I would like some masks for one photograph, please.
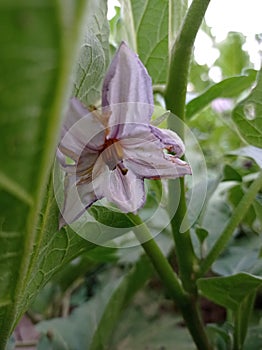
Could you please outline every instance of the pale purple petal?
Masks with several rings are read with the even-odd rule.
[[[82,118],[88,114],[89,114],[89,112],[77,98],[74,97],[69,100],[69,104],[66,111],[64,123],[63,122],[61,136],[63,137],[68,130],[77,122]]]
[[[116,54],[113,59],[105,78],[102,93],[102,105],[104,106],[121,103],[132,102],[145,103],[154,106],[152,88],[152,82],[150,77],[148,74],[146,69],[136,54],[127,46],[125,42],[122,42]],[[151,115],[145,117],[148,122],[151,116]]]
[[[124,103],[120,104],[110,105],[111,115],[108,123],[109,127],[108,138],[119,139],[128,138],[134,131],[136,134],[139,130],[144,131],[145,129],[149,129],[149,122],[145,116],[151,116],[153,111],[151,105],[138,103]]]
[[[136,122],[149,124],[154,108],[152,85],[151,79],[142,63],[134,52],[130,50],[126,44],[122,42],[116,54],[113,59],[105,78],[102,91],[102,107],[110,106],[110,109],[114,108],[110,117],[109,123],[112,127],[127,122]],[[132,114],[134,111],[134,106],[131,111],[126,111],[126,105],[134,103],[140,105],[145,105],[144,113]],[[120,104],[120,107],[112,107],[117,104]]]
[[[181,139],[175,132],[168,129],[162,129],[152,126],[150,126],[152,132],[161,142],[169,152],[175,153],[176,158],[177,157],[181,157],[184,153],[185,151],[185,147],[183,142]]]
[[[80,178],[77,178],[73,175],[66,175],[65,180],[65,192],[64,204],[59,223],[59,228],[63,227],[63,226],[71,223],[78,219],[85,211],[89,207],[98,199],[94,191],[92,182],[88,183],[84,183],[79,185],[76,185]]]
[[[175,178],[183,176],[187,174],[191,174],[191,168],[187,163],[172,155],[166,154],[160,146],[160,142],[158,140],[153,142],[151,141],[138,142],[136,143],[130,139],[130,140],[123,142],[124,148],[125,159],[125,163],[127,168],[132,170],[138,177],[151,179],[168,178]]]
[[[135,212],[142,207],[145,201],[145,197],[144,184],[142,179],[137,177],[130,169],[124,176],[118,166],[112,172],[105,164],[101,156],[96,163],[94,169],[94,180],[93,184],[95,191],[96,196],[101,198],[106,197],[108,201],[114,203],[120,209],[124,212]]]
[[[117,168],[109,173],[108,182],[104,189],[106,198],[110,201],[116,204],[119,209],[124,213],[131,212],[135,213],[144,205],[145,199],[144,183],[142,179],[137,177],[133,172],[129,169],[126,175],[123,175],[119,168]]]
[[[62,128],[61,139],[59,146],[60,151],[69,157],[75,160],[76,156],[78,158],[82,152],[92,153],[100,150],[104,142],[105,136],[105,127],[96,116],[95,114],[90,112],[86,109],[83,106],[77,99],[71,99],[69,106],[66,113],[66,119],[64,123]]]

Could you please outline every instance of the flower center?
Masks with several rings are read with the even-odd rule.
[[[128,171],[129,170],[125,168],[123,164],[123,150],[119,141],[120,140],[114,139],[106,139],[104,145],[104,147],[102,151],[102,157],[104,161],[108,166],[110,170],[115,170],[117,166],[118,167],[124,176]]]

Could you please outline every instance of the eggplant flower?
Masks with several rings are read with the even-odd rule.
[[[131,212],[136,213],[145,203],[144,179],[177,178],[191,173],[190,165],[178,158],[184,154],[184,144],[176,133],[170,130],[161,129],[149,124],[154,108],[151,78],[137,55],[130,50],[126,44],[122,42],[106,74],[102,90],[102,112],[88,110],[75,98],[71,99],[66,115],[66,119],[62,129],[61,139],[57,152],[58,161],[66,173],[65,180],[65,192],[64,205],[60,222],[60,227],[71,223],[81,216],[86,209],[99,199],[105,198],[116,205],[121,211],[126,213]],[[71,164],[65,161],[69,158],[72,160]]]

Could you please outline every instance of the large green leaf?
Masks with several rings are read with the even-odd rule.
[[[57,334],[70,349],[80,350],[85,349],[107,349],[111,334],[115,328],[122,312],[134,295],[145,283],[153,273],[153,269],[150,262],[143,256],[133,267],[127,275],[120,279],[107,283],[104,289],[94,297],[77,309],[67,318],[55,319],[49,321],[45,321],[38,324],[38,329],[44,333],[51,329]]]
[[[108,348],[110,337],[114,330],[117,324],[117,322],[124,309],[130,302],[134,296],[136,292],[142,288],[147,280],[153,275],[153,268],[151,264],[148,259],[144,256],[142,256],[139,261],[135,264],[133,268],[129,273],[122,281],[118,288],[115,291],[107,304],[102,317],[94,334],[90,348],[90,350],[103,349]]]
[[[131,48],[139,54],[140,58],[146,67],[153,81],[153,84],[161,84],[166,82],[168,63],[168,22],[169,0],[163,0],[162,1],[156,0],[146,1],[140,0],[122,0],[122,16],[121,20],[122,36],[128,43]]]
[[[95,248],[95,245],[83,239],[76,234],[69,228],[64,228],[59,232],[57,228],[59,212],[56,201],[53,195],[52,187],[51,185],[48,193],[47,191],[46,201],[42,210],[41,213],[36,234],[35,245],[30,262],[30,266],[26,273],[26,285],[23,291],[22,297],[17,306],[17,310],[18,316],[21,316],[35,296],[52,276],[71,260],[85,251]]]
[[[253,308],[254,299],[258,288],[262,285],[262,278],[246,273],[241,273],[226,277],[220,277],[201,279],[197,282],[199,288],[202,294],[216,303],[232,310],[234,315],[234,349],[241,349],[246,337],[249,322],[249,318]]]
[[[212,86],[199,96],[195,98],[188,103],[186,107],[186,115],[188,119],[192,117],[204,108],[211,102],[217,98],[229,98],[238,97],[240,93],[247,89],[251,87],[251,84],[255,81],[256,77],[256,71],[250,69],[246,72],[247,74],[245,75],[228,78]]]
[[[94,217],[97,221],[105,225],[110,227],[123,228],[131,228],[135,226],[134,224],[127,215],[119,211],[112,210],[106,207],[93,205],[89,210],[89,211]]]
[[[90,3],[84,0],[57,2],[49,0],[41,1],[23,0],[18,3],[14,0],[0,4],[0,44],[3,49],[0,60],[1,89],[0,100],[1,108],[0,131],[0,156],[1,160],[0,183],[0,268],[1,272],[0,285],[0,349],[4,349],[6,341],[20,316],[26,309],[30,301],[45,282],[65,263],[84,250],[94,247],[66,229],[58,233],[58,211],[51,187],[47,187],[61,121],[61,117],[70,87],[70,77],[77,47],[83,18]]]
[[[87,106],[97,104],[101,95],[101,88],[102,82],[109,58],[109,43],[108,45],[109,27],[107,19],[106,21],[107,11],[107,0],[91,0],[92,4],[92,11],[90,11],[85,24],[85,31],[78,58],[75,68],[74,79],[74,87],[73,94]]]
[[[182,24],[187,11],[188,5],[188,0],[169,0],[169,48],[171,48],[174,43],[174,42]]]
[[[249,58],[247,52],[243,50],[243,46],[245,42],[245,38],[243,34],[238,32],[229,32],[226,39],[218,44],[217,45],[220,52],[219,58],[215,61],[215,65],[220,67],[224,76],[231,76],[241,74],[242,69],[249,65]]]
[[[200,290],[203,295],[218,304],[226,308],[236,311],[241,303],[262,284],[262,278],[250,274],[244,273],[240,273],[238,274],[226,277],[219,277],[199,279],[197,283]]]
[[[258,75],[257,83],[255,87],[247,98],[240,102],[233,111],[233,119],[237,126],[241,134],[246,141],[252,145],[258,147],[262,148],[262,71],[261,69]]]
[[[231,240],[230,244],[220,257],[215,261],[212,267],[213,271],[218,274],[224,276],[234,275],[241,272],[245,272],[260,275],[261,273],[261,260],[259,257],[261,246],[261,241],[259,235],[251,234],[251,235],[240,237],[236,237]]]
[[[122,349],[129,350],[146,350],[144,349],[153,350],[196,350],[196,347],[187,328],[183,326],[183,321],[181,315],[173,310],[173,302],[164,298],[159,293],[159,289],[150,287],[142,290],[135,296],[135,300],[126,310],[123,314],[115,330],[108,350]]]

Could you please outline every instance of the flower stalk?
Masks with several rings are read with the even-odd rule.
[[[150,232],[146,225],[139,216],[129,213],[128,217],[134,224],[133,230],[137,238],[159,275],[170,296],[177,304],[180,309],[187,326],[198,349],[205,350],[209,350],[210,348],[209,342],[205,332],[203,323],[197,303],[195,301],[195,297],[187,293],[184,289],[180,280],[170,265],[157,244],[152,237]]]
[[[180,201],[175,214],[171,219],[171,223],[180,275],[184,289],[192,296],[185,307],[181,310],[190,332],[199,350],[200,349],[210,349],[211,347],[198,311],[196,279],[197,259],[194,252],[189,229],[181,233],[181,223],[186,221],[187,211],[184,179],[169,180],[169,205],[171,209],[174,205],[174,198],[180,189]],[[169,118],[168,125],[171,130],[176,130],[182,139],[184,139],[184,130],[185,106],[188,78],[191,57],[195,39],[210,1],[211,0],[193,0],[182,25],[171,51],[168,79],[164,96],[167,108],[181,120],[178,126],[173,118]],[[192,322],[188,318],[194,319]]]

